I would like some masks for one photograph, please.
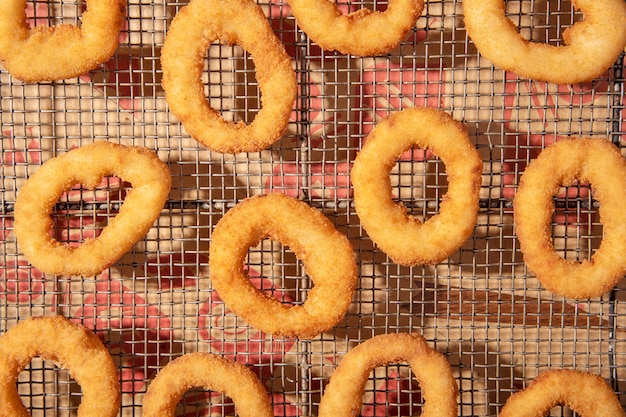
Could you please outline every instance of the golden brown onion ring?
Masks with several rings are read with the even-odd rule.
[[[474,230],[479,206],[479,192],[481,183],[482,161],[475,147],[470,142],[465,126],[442,111],[429,108],[412,108],[393,114],[381,122],[373,129],[355,160],[351,176],[354,192],[355,209],[363,227],[373,242],[395,262],[402,265],[435,264],[445,259],[461,247]],[[423,223],[418,219],[408,216],[403,205],[395,203],[391,198],[392,190],[389,174],[401,154],[412,147],[430,150],[445,163],[448,179],[448,190],[441,203],[439,213]]]
[[[626,45],[626,3],[622,0],[572,0],[573,5],[584,13],[585,20],[576,23],[562,34],[565,46],[557,46],[528,41],[521,36],[513,22],[505,16],[505,0],[463,0],[464,19],[467,32],[481,54],[502,69],[513,72],[521,77],[562,84],[567,84],[590,81],[597,77],[614,64]]]
[[[346,417],[359,415],[362,405],[362,399],[365,385],[372,370],[377,367],[400,362],[408,362],[420,386],[424,403],[421,417],[456,417],[458,408],[457,398],[458,388],[449,364],[445,357],[431,348],[420,334],[392,334],[378,335],[358,345],[345,355],[331,377],[320,403],[318,417]]]
[[[68,23],[50,27],[44,26],[29,27],[26,14],[26,0],[1,0],[0,5],[0,61],[13,76],[27,82],[37,82],[66,79],[84,74],[105,62],[112,56],[117,48],[119,35],[124,22],[126,5],[126,0],[86,0],[87,10],[82,14],[80,27]]]
[[[50,274],[91,276],[98,274],[115,262],[149,231],[164,206],[170,190],[171,176],[169,169],[153,152],[143,148],[126,146],[102,141],[98,141],[49,160],[38,169],[24,184],[18,192],[14,215],[14,232],[20,248],[30,263],[42,272]],[[95,188],[105,176],[116,176],[131,183],[133,187],[115,217],[111,219],[98,237],[92,240],[87,240],[77,247],[62,244],[49,235],[53,224],[50,215],[55,204],[63,194],[78,183],[88,188]]]
[[[616,146],[604,138],[567,138],[554,143],[546,148],[526,168],[520,179],[519,187],[514,199],[514,218],[517,236],[526,264],[545,288],[555,294],[576,299],[599,297],[611,290],[626,273],[626,220],[623,213],[626,202],[626,161]],[[564,259],[555,252],[551,234],[551,225],[554,208],[553,198],[561,186],[571,185],[576,180],[585,183],[591,183],[593,197],[600,202],[599,213],[603,228],[603,237],[600,246],[589,260],[577,261]]]
[[[344,54],[360,56],[373,56],[384,55],[399,45],[404,38],[413,27],[423,10],[425,0],[390,0],[387,9],[383,12],[362,8],[348,15],[342,13],[337,7],[334,1],[324,0],[288,0],[292,12],[302,30],[321,48],[327,50],[334,50]]]
[[[297,87],[295,73],[291,65],[291,59],[274,33],[260,6],[250,0],[192,0],[176,14],[168,31],[162,51],[163,86],[169,107],[192,137],[210,149],[224,153],[233,153],[261,151],[280,139],[288,124],[290,114],[295,100]],[[201,79],[203,68],[203,59],[210,44],[217,40],[226,44],[237,44],[249,53],[253,60],[263,105],[251,123],[226,121],[207,101]]]
[[[343,318],[351,302],[357,278],[356,262],[352,246],[346,237],[335,229],[334,225],[320,212],[303,202],[280,193],[248,198],[228,211],[218,223],[213,231],[209,257],[210,278],[216,291],[228,307],[252,326],[266,333],[290,337],[312,338],[331,328]],[[269,297],[252,286],[243,265],[249,250],[265,238],[269,238],[290,248],[303,263],[307,274],[314,284],[303,305],[286,306],[274,298]]]
[[[143,400],[143,417],[174,417],[176,406],[186,391],[195,388],[221,392],[233,400],[236,408],[237,415],[243,417],[273,417],[273,411],[266,391],[257,376],[243,365],[209,353],[190,353],[182,356],[174,360],[161,369],[150,385]]]
[[[498,415],[500,417],[538,417],[547,415],[550,409],[558,405],[566,405],[582,417],[625,417],[625,413],[616,394],[605,381],[602,377],[585,372],[572,370],[551,370],[540,374],[527,388],[514,394],[508,399]]]
[[[0,417],[26,417],[30,415],[21,400],[16,386],[19,373],[36,357],[55,362],[59,367],[69,370],[70,375],[81,387],[82,399],[77,415],[81,417],[115,417],[119,412],[121,392],[117,369],[108,351],[95,334],[83,326],[73,323],[61,316],[33,317],[20,322],[0,337]]]

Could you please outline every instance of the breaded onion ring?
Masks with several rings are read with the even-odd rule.
[[[513,72],[521,77],[562,84],[567,84],[590,81],[597,77],[614,64],[626,45],[626,3],[622,0],[571,0],[574,6],[583,12],[585,19],[564,31],[562,35],[565,46],[556,46],[528,41],[519,34],[513,22],[505,16],[505,0],[463,0],[464,19],[467,32],[481,54],[502,69]]]
[[[351,302],[357,278],[356,261],[352,246],[346,236],[337,231],[332,223],[320,212],[303,202],[281,194],[271,194],[248,198],[228,211],[213,230],[209,256],[210,277],[216,291],[230,310],[244,319],[252,326],[266,333],[290,337],[312,338],[331,328],[343,318]],[[244,264],[249,248],[257,245],[267,237],[290,248],[303,263],[307,274],[314,284],[303,305],[286,306],[274,298],[269,297],[254,287],[244,269]]]
[[[81,386],[82,400],[77,413],[78,417],[115,417],[119,412],[121,392],[117,369],[108,351],[95,334],[83,326],[73,323],[60,315],[50,317],[33,317],[20,322],[0,337],[0,417],[26,417],[31,416],[23,404],[16,386],[19,373],[36,357],[55,362],[59,367],[69,370],[70,376]]]
[[[115,262],[148,232],[160,214],[170,190],[171,176],[168,168],[155,153],[144,148],[125,146],[102,141],[98,141],[49,160],[29,178],[18,192],[14,215],[14,232],[20,248],[30,263],[42,272],[50,274],[91,276],[98,274]],[[62,244],[51,236],[52,220],[50,216],[54,205],[64,193],[77,183],[92,189],[106,176],[116,176],[131,183],[133,187],[128,193],[116,216],[110,220],[97,238],[86,241],[77,247]]]
[[[626,161],[615,145],[603,138],[567,138],[554,143],[545,149],[526,168],[520,179],[519,187],[514,199],[514,218],[517,235],[526,264],[545,288],[555,294],[576,299],[599,297],[612,289],[626,273],[626,219],[623,212],[626,202]],[[576,261],[563,259],[554,250],[551,234],[551,225],[554,208],[553,198],[561,185],[570,186],[575,180],[590,182],[594,198],[600,202],[599,213],[603,228],[602,242],[590,260]]]
[[[445,357],[431,348],[420,334],[380,334],[358,345],[347,353],[333,373],[321,399],[318,417],[346,417],[359,415],[362,407],[362,399],[365,385],[372,370],[377,367],[400,362],[408,362],[420,386],[424,402],[421,417],[456,417],[458,408],[457,398],[458,388],[449,364]]]
[[[234,401],[237,415],[243,417],[273,417],[273,411],[266,390],[256,375],[243,365],[209,353],[203,353],[198,352],[184,355],[167,364],[157,375],[151,383],[143,400],[142,411],[142,417],[175,417],[175,407],[186,391],[195,388],[221,392]]]
[[[381,122],[373,129],[355,160],[351,176],[354,192],[355,209],[363,227],[373,242],[395,262],[402,265],[435,264],[445,259],[461,247],[473,231],[477,218],[481,180],[482,162],[477,150],[470,142],[465,126],[440,110],[428,108],[412,108],[393,114]],[[448,178],[448,190],[441,203],[439,213],[423,223],[407,214],[404,206],[393,201],[391,197],[392,190],[389,174],[401,154],[412,147],[429,149],[445,163]]]
[[[602,377],[585,372],[572,370],[551,370],[540,374],[527,388],[512,395],[506,402],[499,413],[498,417],[538,417],[547,415],[551,408],[558,405],[566,405],[582,417],[625,417],[625,413],[616,394],[605,381]]]
[[[409,31],[414,27],[424,8],[424,0],[390,0],[387,9],[383,12],[362,8],[348,15],[343,14],[332,0],[288,0],[293,15],[302,29],[317,45],[326,50],[334,50],[344,54],[360,56],[377,56],[386,54],[400,44]]]
[[[81,27],[68,24],[63,24],[56,26],[37,26],[31,29],[26,17],[26,0],[1,0],[0,5],[0,61],[14,77],[27,82],[34,82],[58,80],[70,78],[84,74],[105,62],[113,55],[118,45],[118,38],[124,22],[126,5],[126,0],[86,0],[87,10],[81,15]]]
[[[193,138],[212,150],[224,153],[252,152],[264,150],[280,138],[286,129],[296,96],[297,85],[295,73],[291,65],[291,59],[274,33],[260,6],[250,0],[192,0],[177,13],[170,26],[162,50],[163,85],[169,107]],[[203,68],[203,58],[209,45],[216,40],[228,44],[237,44],[250,54],[254,63],[257,79],[261,93],[262,105],[251,124],[240,122],[227,122],[207,101],[201,79]]]

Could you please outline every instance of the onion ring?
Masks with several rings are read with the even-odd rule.
[[[412,108],[393,114],[381,122],[373,129],[355,160],[351,176],[353,187],[355,208],[363,227],[373,241],[395,262],[402,265],[435,264],[445,259],[461,247],[473,231],[477,218],[481,180],[482,162],[477,150],[470,142],[465,126],[442,111],[430,108]],[[448,192],[442,199],[439,213],[423,223],[407,214],[404,206],[393,201],[391,197],[392,190],[389,175],[399,156],[405,151],[415,146],[430,150],[444,162],[448,176]]]
[[[37,26],[31,29],[26,17],[26,0],[3,0],[0,4],[0,61],[13,76],[25,82],[36,82],[66,79],[84,74],[110,59],[118,46],[118,39],[125,18],[126,0],[86,0],[87,9],[81,16],[81,26],[66,24],[51,27]]]
[[[296,96],[297,86],[295,72],[292,68],[290,59],[283,46],[273,32],[260,6],[250,0],[192,0],[178,12],[171,24],[163,46],[161,58],[163,73],[162,83],[169,107],[192,137],[211,150],[223,153],[253,152],[265,149],[279,139],[287,128],[289,118]],[[227,122],[207,101],[201,80],[204,53],[215,39],[227,44],[237,44],[249,53],[253,59],[263,105],[250,125],[243,122]]]
[[[373,11],[367,8],[362,8],[348,15],[343,14],[331,0],[288,0],[292,13],[298,24],[311,40],[323,49],[358,56],[377,56],[386,54],[400,44],[409,31],[414,27],[424,8],[424,0],[390,0],[385,12]]]
[[[95,334],[83,326],[72,323],[66,318],[61,316],[32,317],[19,323],[0,337],[0,416],[26,417],[30,415],[22,402],[16,385],[19,373],[36,357],[55,362],[59,367],[69,370],[71,377],[81,386],[82,400],[77,413],[78,417],[115,417],[119,412],[121,393],[117,369],[108,351]]]
[[[424,405],[421,417],[456,417],[458,409],[458,388],[449,364],[444,356],[431,348],[421,335],[400,333],[378,335],[358,345],[346,354],[331,376],[320,403],[318,417],[331,417],[356,416],[360,414],[364,389],[370,373],[376,367],[399,362],[408,362],[421,388]]]
[[[504,70],[511,71],[521,77],[561,84],[567,84],[590,81],[599,76],[615,62],[626,45],[626,5],[623,0],[572,0],[574,7],[581,10],[585,16],[585,20],[577,23],[563,32],[564,46],[556,46],[528,41],[519,34],[513,22],[505,16],[505,0],[463,0],[465,26],[468,34],[482,55]]]
[[[357,279],[356,261],[352,245],[344,235],[337,231],[331,222],[320,212],[301,201],[278,193],[248,198],[228,211],[214,228],[209,254],[210,277],[217,292],[228,307],[252,326],[264,332],[289,337],[312,338],[329,329],[343,318],[350,304]],[[289,247],[304,264],[307,273],[315,284],[303,305],[286,306],[274,298],[269,297],[252,286],[244,269],[244,263],[249,249],[265,238],[269,238]]]
[[[585,372],[572,370],[551,370],[540,374],[527,388],[512,395],[506,402],[499,413],[498,417],[537,417],[547,415],[551,408],[560,404],[567,405],[581,417],[622,417],[626,415],[615,392],[610,387],[602,377]]]
[[[171,182],[171,175],[166,165],[158,159],[155,153],[144,148],[126,146],[102,141],[98,141],[49,160],[43,165],[24,183],[17,196],[14,215],[14,232],[20,248],[30,263],[42,272],[50,274],[91,276],[98,274],[115,262],[148,232],[159,215],[169,193]],[[92,240],[87,240],[77,247],[62,244],[49,235],[52,227],[51,210],[62,194],[78,183],[92,189],[106,176],[117,176],[133,185],[117,215],[111,219],[98,237]]]
[[[273,417],[273,411],[266,390],[256,375],[242,364],[221,357],[213,354],[197,352],[184,355],[167,364],[164,368],[160,370],[150,385],[143,400],[142,411],[142,417],[151,417],[174,416],[176,406],[186,391],[193,388],[199,388],[221,392],[234,401],[237,415],[243,417],[254,416]]]
[[[623,210],[626,203],[626,160],[611,142],[603,138],[566,138],[552,144],[542,151],[536,159],[530,162],[521,177],[518,189],[514,199],[514,219],[517,236],[526,264],[545,288],[555,294],[576,299],[599,297],[612,289],[626,273],[626,260],[623,255],[626,250],[626,223]],[[570,185],[576,178],[581,182],[590,182],[594,198],[600,202],[599,213],[603,228],[602,242],[590,260],[576,261],[563,259],[554,250],[550,229],[554,207],[553,197],[561,185]]]

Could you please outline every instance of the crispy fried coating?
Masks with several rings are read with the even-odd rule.
[[[478,152],[469,139],[465,126],[441,110],[429,108],[412,108],[395,113],[382,121],[373,129],[355,160],[351,175],[354,192],[355,209],[363,227],[373,242],[395,262],[402,265],[435,264],[445,259],[461,247],[474,230],[479,206],[479,194],[481,182],[482,161]],[[393,200],[390,173],[400,155],[413,147],[430,150],[445,163],[448,181],[448,191],[441,201],[439,213],[424,222],[417,218],[407,215],[405,207]]]
[[[119,35],[124,23],[126,8],[126,0],[86,0],[87,8],[81,17],[81,27],[69,24],[63,24],[51,27],[43,26],[30,27],[26,14],[26,0],[2,0],[0,4],[0,61],[13,76],[25,82],[35,82],[59,80],[75,77],[86,73],[109,59],[118,47]]]
[[[233,400],[238,417],[270,417],[274,416],[267,392],[256,375],[246,367],[238,363],[213,354],[197,352],[184,355],[168,363],[157,375],[149,386],[142,405],[142,417],[175,417],[176,406],[186,391],[195,388],[221,392]]]
[[[528,41],[520,35],[514,23],[505,16],[505,0],[463,0],[464,20],[468,35],[482,55],[491,61],[499,68],[513,72],[520,77],[560,84],[569,84],[590,81],[599,76],[614,64],[626,45],[626,3],[622,0],[572,0],[573,5],[584,13],[584,20],[576,23],[562,33],[565,45],[557,46]]]
[[[371,371],[376,367],[403,362],[408,362],[421,388],[424,405],[421,417],[456,417],[458,408],[458,388],[449,363],[444,356],[430,347],[425,339],[419,334],[398,333],[378,335],[358,345],[347,353],[333,373],[323,395],[319,408],[318,417],[346,417],[359,415],[362,405],[364,389]]]
[[[608,292],[626,275],[626,217],[623,210],[626,205],[626,160],[621,154],[618,148],[605,138],[567,138],[554,143],[546,148],[526,168],[520,179],[519,187],[514,199],[514,219],[517,237],[527,266],[547,290],[562,296],[577,299],[599,297]],[[591,184],[593,198],[600,202],[599,213],[603,228],[603,237],[600,246],[589,260],[576,261],[564,259],[555,252],[552,240],[551,228],[554,205],[553,197],[557,194],[559,187],[571,185],[575,180]]]
[[[19,247],[30,263],[41,271],[48,274],[93,276],[98,274],[115,262],[146,234],[160,214],[169,193],[171,182],[171,174],[166,164],[159,160],[156,153],[144,148],[127,146],[102,141],[98,141],[70,151],[46,162],[27,180],[19,191],[15,204],[14,231]],[[77,184],[93,189],[105,176],[116,176],[131,183],[133,187],[128,193],[116,216],[111,219],[98,237],[84,242],[79,247],[72,247],[55,240],[50,234],[53,224],[50,216],[54,206],[64,192]]]
[[[616,394],[601,376],[574,370],[551,370],[542,373],[525,389],[516,393],[509,398],[499,413],[498,417],[539,417],[548,415],[550,409],[560,404],[568,406],[579,415],[583,417],[624,417],[626,414],[623,409]]]
[[[357,279],[357,267],[353,248],[346,236],[340,233],[324,215],[304,202],[276,193],[247,199],[230,209],[213,230],[209,261],[210,277],[216,290],[228,308],[248,322],[252,326],[267,333],[289,337],[312,338],[336,325],[344,316],[351,302]],[[306,272],[314,284],[304,304],[287,306],[253,287],[243,266],[249,249],[265,238],[280,242],[294,252],[297,258],[303,261]]]
[[[161,58],[163,73],[162,83],[170,110],[179,120],[191,136],[209,149],[223,153],[251,152],[264,150],[281,138],[287,127],[296,96],[296,76],[284,47],[274,33],[260,6],[251,0],[192,0],[177,13],[170,26],[163,46]],[[247,125],[244,121],[230,122],[225,120],[218,111],[209,106],[201,79],[203,68],[203,59],[210,44],[215,41],[227,44],[237,44],[251,55],[261,95],[261,108],[251,123]]]
[[[337,7],[334,1],[326,0],[288,0],[292,12],[302,30],[319,46],[324,49],[357,56],[376,56],[385,55],[400,44],[400,43],[414,27],[424,8],[424,0],[390,0],[385,11],[373,11],[367,8],[362,8],[348,15],[342,13]]]
[[[32,317],[20,322],[0,337],[0,417],[30,417],[29,413],[23,404],[16,386],[19,373],[36,357],[55,362],[59,367],[69,370],[70,376],[81,386],[82,400],[77,412],[78,417],[115,417],[119,411],[121,396],[119,377],[116,367],[108,351],[96,335],[84,326],[72,323],[67,318],[60,316]]]

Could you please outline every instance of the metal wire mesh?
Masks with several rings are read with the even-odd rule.
[[[118,51],[110,61],[83,77],[53,83],[25,84],[0,70],[2,203],[0,265],[0,333],[29,316],[63,314],[98,332],[119,367],[123,393],[121,416],[140,415],[143,394],[156,373],[171,360],[188,352],[211,351],[250,366],[268,389],[277,416],[315,415],[325,386],[341,356],[358,343],[382,333],[418,332],[449,359],[460,388],[460,416],[494,416],[508,397],[546,369],[575,368],[604,376],[626,405],[625,284],[600,299],[576,302],[546,293],[523,262],[512,221],[512,200],[522,171],[541,149],[562,136],[605,136],[624,149],[626,137],[623,57],[599,79],[583,85],[561,86],[520,79],[482,59],[465,32],[460,0],[429,0],[415,29],[389,57],[357,58],[320,50],[300,29],[282,0],[259,0],[277,36],[283,41],[297,72],[299,91],[286,136],[267,151],[233,156],[210,152],[192,140],[168,109],[161,86],[160,50],[172,19],[186,1],[128,0],[128,15]],[[255,330],[227,309],[208,280],[208,252],[212,229],[225,212],[247,196],[277,191],[296,197],[323,211],[354,245],[360,274],[354,301],[345,319],[334,329],[313,340],[280,339]],[[387,114],[412,106],[437,106],[465,123],[484,161],[480,216],[473,235],[459,251],[438,265],[408,268],[393,263],[367,238],[354,211],[349,177],[352,162],[370,130]],[[172,193],[153,230],[116,264],[96,278],[47,276],[32,268],[21,253],[13,235],[13,206],[18,188],[46,160],[98,139],[142,146],[156,150],[173,172]],[[261,105],[252,60],[241,47],[214,44],[207,51],[204,79],[208,101],[228,119],[251,121]],[[109,177],[94,192],[78,186],[60,201],[53,214],[55,238],[73,245],[98,235],[122,203],[130,185]],[[553,226],[554,245],[564,258],[588,259],[602,240],[602,229],[588,184],[579,184],[557,197]],[[403,155],[391,174],[395,197],[414,215],[426,218],[436,213],[447,186],[444,164],[436,157],[416,153]],[[287,303],[303,303],[312,285],[300,261],[285,247],[266,240],[249,252],[248,269],[255,285]],[[76,415],[81,390],[67,372],[46,361],[36,360],[20,375],[19,388],[23,401],[34,415]],[[407,365],[399,364],[373,370],[363,398],[362,415],[417,415],[422,407],[421,393]],[[567,0],[507,1],[507,12],[528,39],[559,45],[561,30],[582,18]],[[32,25],[76,23],[85,5],[82,1],[28,1]],[[232,400],[216,392],[189,391],[177,409],[178,415],[233,415]],[[342,10],[364,6],[384,9],[387,3],[338,2]],[[551,416],[572,415],[568,407],[555,407]]]

